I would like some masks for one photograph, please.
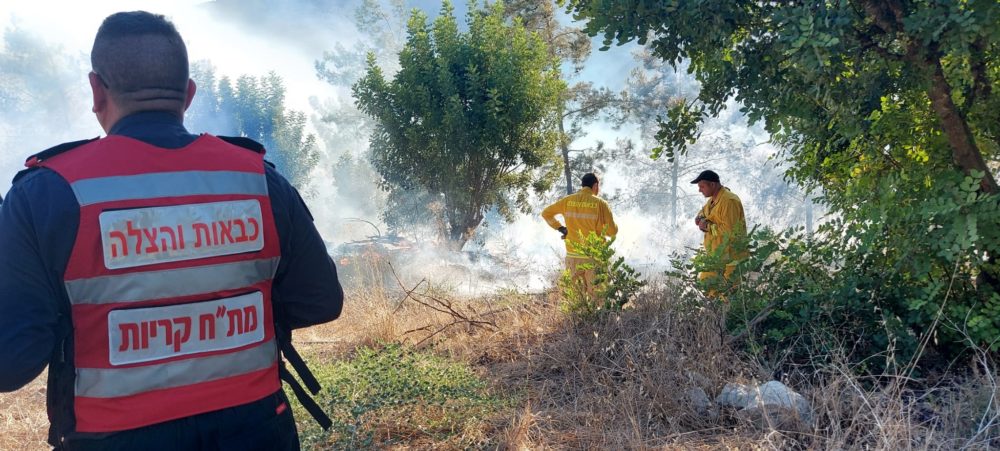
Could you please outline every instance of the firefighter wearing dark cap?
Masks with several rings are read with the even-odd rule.
[[[594,294],[593,282],[595,275],[593,270],[584,270],[577,268],[582,264],[590,261],[587,257],[578,254],[573,245],[580,243],[584,237],[593,232],[599,236],[613,237],[619,231],[607,202],[598,197],[600,190],[600,182],[595,173],[588,173],[581,177],[581,189],[577,192],[564,197],[543,209],[541,216],[552,228],[560,232],[566,247],[566,267],[575,277],[583,279],[589,293]],[[563,216],[565,226],[556,219],[557,215]]]
[[[703,243],[705,252],[709,254],[718,253],[725,266],[723,276],[727,281],[735,269],[737,261],[747,257],[746,251],[737,251],[733,249],[734,244],[745,241],[746,237],[746,223],[742,203],[738,196],[721,184],[719,175],[715,172],[710,170],[704,170],[690,183],[697,184],[700,193],[708,199],[695,218],[695,224],[704,234]],[[703,272],[699,274],[699,280],[705,280],[717,277],[717,272]]]
[[[99,29],[91,52],[93,111],[108,137],[62,144],[28,158],[27,169],[17,174],[0,212],[0,391],[11,391],[26,385],[48,366],[47,404],[50,423],[49,443],[60,450],[299,450],[295,422],[280,383],[286,381],[309,412],[327,427],[330,422],[284,366],[282,354],[314,394],[319,388],[291,346],[290,330],[333,320],[341,313],[343,293],[333,264],[298,192],[264,158],[264,148],[251,140],[191,134],[183,127],[183,116],[196,91],[189,77],[186,47],[174,26],[162,16],[138,11],[108,16]]]

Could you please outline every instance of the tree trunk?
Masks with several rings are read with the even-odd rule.
[[[562,114],[562,109],[560,106],[559,119],[559,143],[564,162],[564,172],[566,179],[566,184],[567,194],[571,194],[574,192],[574,188],[570,163],[568,140],[565,133]]]
[[[449,218],[449,224],[450,228],[449,233],[449,248],[454,251],[460,251],[464,246],[472,237],[483,219],[483,214],[471,214],[463,215],[457,218]]]
[[[807,238],[811,238],[813,234],[813,223],[814,205],[811,196],[807,195],[805,199],[806,205],[806,234]]]
[[[932,76],[932,83],[929,94],[933,108],[942,124],[943,129],[952,148],[953,161],[968,174],[973,170],[980,171],[985,174],[979,187],[983,192],[996,195],[998,191],[997,183],[976,144],[975,139],[964,117],[957,108],[951,96],[951,87],[944,75],[940,59],[936,58],[931,61],[933,71]],[[1000,283],[995,275],[990,272],[997,259],[995,253],[990,253],[987,260],[988,264],[980,266],[980,273],[976,279],[976,285],[981,292],[987,293],[1000,291]]]
[[[677,210],[678,202],[678,190],[679,168],[679,155],[675,155],[672,165],[671,174],[672,191],[671,192],[671,227],[676,228],[677,226],[677,220],[678,214]]]
[[[932,84],[929,90],[929,94],[932,106],[940,121],[951,147],[954,162],[968,174],[973,170],[981,171],[985,173],[982,183],[982,191],[992,194],[998,193],[997,183],[985,162],[972,134],[967,122],[956,106],[951,95],[951,88],[945,76],[939,59],[935,59],[931,62],[932,76]]]
[[[966,174],[973,170],[983,171],[985,175],[981,183],[982,191],[993,194],[998,192],[997,183],[982,156],[964,116],[955,104],[951,94],[952,90],[944,74],[941,62],[936,50],[937,43],[932,43],[930,49],[922,48],[921,40],[912,36],[906,36],[910,42],[905,58],[917,66],[930,71],[931,85],[928,90],[933,110],[942,124],[942,128],[952,149],[953,162],[964,170]],[[868,0],[862,4],[867,13],[886,34],[906,33],[903,21],[906,14],[905,5],[899,0],[885,1]]]

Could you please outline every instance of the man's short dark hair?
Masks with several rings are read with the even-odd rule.
[[[92,69],[112,92],[122,94],[133,93],[144,90],[177,91],[179,100],[183,100],[189,77],[188,57],[184,42],[174,25],[163,16],[143,11],[115,13],[105,19],[97,32],[91,54]]]
[[[584,187],[588,187],[592,188],[599,181],[597,176],[593,173],[587,173],[582,176],[581,181],[581,185]]]

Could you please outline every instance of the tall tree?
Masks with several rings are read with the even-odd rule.
[[[999,94],[995,88],[1000,70],[992,63],[1000,50],[999,3],[988,0],[958,2],[943,0],[864,0],[796,3],[729,0],[709,3],[671,0],[564,0],[577,17],[589,19],[585,30],[592,35],[604,33],[606,46],[636,40],[649,43],[658,56],[674,64],[687,57],[703,88],[698,98],[704,105],[670,120],[667,125],[680,138],[692,138],[702,117],[717,113],[731,97],[739,100],[752,120],[764,119],[768,130],[792,146],[792,158],[806,167],[852,148],[880,154],[879,145],[859,149],[855,139],[871,132],[873,115],[895,106],[923,111],[931,115],[934,129],[923,128],[922,133],[942,132],[947,139],[950,160],[962,170],[983,172],[983,190],[997,193],[997,184],[981,148],[984,141],[989,156],[995,158],[1000,141]],[[683,150],[687,139],[666,143],[671,150]]]
[[[539,170],[545,166],[555,168],[553,148],[558,135],[553,113],[564,88],[543,41],[527,31],[520,23],[506,24],[501,3],[482,11],[469,11],[467,33],[460,32],[450,2],[445,2],[437,19],[429,26],[425,13],[414,11],[408,23],[407,41],[399,57],[400,70],[388,81],[371,55],[366,75],[353,87],[359,107],[377,121],[371,141],[373,163],[387,187],[402,188],[422,187],[441,198],[452,245],[460,249],[472,236],[488,209],[495,208],[509,216],[516,206],[526,211],[529,188],[541,193],[550,186],[555,174]]]
[[[386,207],[394,193],[381,190],[377,184],[379,177],[371,164],[369,139],[376,123],[373,119],[359,110],[351,95],[351,88],[365,73],[367,67],[366,54],[373,53],[380,68],[390,75],[398,71],[398,55],[405,41],[406,24],[408,12],[404,0],[362,0],[355,10],[353,19],[358,38],[350,47],[337,41],[315,64],[317,76],[335,88],[337,92],[336,97],[314,105],[314,123],[327,161],[336,161],[328,179],[316,180],[319,184],[328,184],[336,188],[337,197],[333,200],[341,206],[353,207],[353,212],[366,220],[375,221],[381,217],[392,232],[404,228],[412,230],[414,225],[429,222],[429,211],[425,208],[403,209]]]
[[[662,117],[666,117],[671,106],[696,98],[699,87],[694,80],[683,75],[684,67],[674,67],[664,63],[662,59],[656,57],[645,47],[633,53],[641,64],[637,67],[633,68],[626,83],[626,94],[623,99],[623,110],[626,116],[638,124],[642,143],[654,156],[655,161],[659,157],[654,149],[659,147],[656,136],[658,122]],[[670,225],[675,228],[678,224],[679,202],[682,196],[680,189],[680,178],[685,175],[690,166],[698,166],[700,162],[682,168],[683,156],[673,154],[667,163],[668,167],[662,169],[655,179],[649,181],[654,191],[662,193],[664,190],[669,203]]]
[[[859,314],[877,304],[881,330],[892,333],[875,340],[915,349],[913,331],[925,331],[940,318],[954,327],[935,330],[937,343],[958,343],[968,338],[998,349],[1000,329],[997,256],[1000,252],[1000,210],[996,174],[1000,159],[1000,67],[995,63],[1000,55],[1000,3],[992,0],[842,0],[817,2],[634,0],[565,0],[577,17],[588,19],[587,33],[604,35],[606,45],[637,40],[649,44],[658,57],[675,64],[687,58],[701,85],[698,102],[677,105],[662,126],[660,140],[666,152],[685,151],[705,118],[717,114],[731,98],[739,101],[750,120],[762,120],[775,141],[786,149],[790,177],[823,187],[823,199],[840,218],[824,226],[826,248],[842,270],[830,272],[843,296],[834,308]]]
[[[520,19],[527,30],[535,32],[546,42],[549,53],[561,71],[567,67],[570,73],[562,75],[567,80],[572,79],[581,71],[586,60],[591,52],[590,38],[581,28],[564,25],[560,20],[560,13],[554,0],[511,0],[506,3],[505,12],[508,17]],[[605,87],[596,87],[590,82],[579,81],[573,84],[564,93],[560,100],[557,112],[559,133],[558,147],[562,155],[567,194],[574,193],[578,180],[574,177],[573,172],[588,172],[592,167],[581,167],[576,164],[590,159],[574,159],[572,154],[584,152],[572,149],[572,143],[584,135],[583,127],[597,119],[603,110],[614,105],[617,99],[615,93]]]
[[[216,134],[248,137],[264,145],[268,153],[267,158],[297,187],[301,188],[305,186],[310,171],[318,161],[315,136],[305,132],[306,118],[305,113],[285,108],[285,89],[282,79],[274,73],[259,77],[244,75],[238,77],[234,85],[228,77],[217,78],[213,67],[208,62],[197,62],[192,67],[192,77],[199,88],[195,100],[187,114],[187,121],[193,130],[206,130]]]

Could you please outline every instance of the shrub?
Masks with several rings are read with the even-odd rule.
[[[971,346],[982,346],[994,352],[1000,348],[1000,296],[991,285],[974,281],[988,279],[996,264],[986,258],[1000,253],[1000,208],[997,197],[978,192],[978,177],[950,174],[921,185],[893,176],[886,177],[874,194],[876,198],[825,222],[814,236],[807,236],[800,228],[778,233],[765,229],[751,233],[750,257],[739,264],[732,281],[728,327],[733,335],[746,337],[752,351],[764,351],[772,361],[790,358],[800,362],[828,352],[828,346],[847,345],[859,370],[879,372],[889,367],[914,366],[920,356],[955,357]],[[684,266],[677,274],[694,284],[695,271],[704,267],[704,260]],[[918,365],[932,365],[939,362],[927,358]],[[871,356],[884,355],[885,359],[871,360]]]
[[[624,262],[624,257],[615,257],[615,252],[612,247],[615,237],[607,240],[591,232],[579,242],[570,244],[574,252],[587,258],[587,262],[579,265],[578,269],[582,271],[594,271],[593,288],[589,290],[582,278],[576,277],[568,270],[563,271],[559,281],[559,286],[563,294],[563,301],[561,308],[564,312],[579,318],[591,318],[600,310],[610,311],[619,310],[634,297],[645,284],[640,278],[640,274]]]

